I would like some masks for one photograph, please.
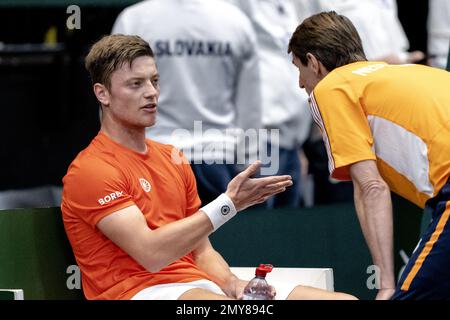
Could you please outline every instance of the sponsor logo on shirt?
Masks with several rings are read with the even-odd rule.
[[[124,192],[122,191],[116,191],[112,193],[103,197],[103,198],[98,199],[98,203],[103,206],[104,205],[110,202],[123,196],[124,194]]]
[[[386,64],[374,64],[352,71],[353,74],[361,75],[362,76],[366,76],[373,72],[374,72],[387,66],[389,66]]]
[[[148,193],[151,189],[151,185],[150,184],[146,179],[142,178],[140,178],[139,181],[144,191]]]

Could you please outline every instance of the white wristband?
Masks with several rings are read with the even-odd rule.
[[[236,215],[237,212],[233,202],[227,195],[223,193],[218,197],[214,200],[200,209],[202,211],[207,215],[211,222],[215,231],[221,226],[229,220]]]

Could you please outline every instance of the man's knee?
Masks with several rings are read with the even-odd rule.
[[[221,295],[211,291],[201,288],[195,288],[188,290],[181,295],[178,299],[179,300],[235,300],[224,295]]]
[[[292,291],[287,298],[289,300],[359,300],[355,296],[348,294],[340,292],[332,292],[317,288],[307,286],[297,285]]]

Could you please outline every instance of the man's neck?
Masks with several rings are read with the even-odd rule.
[[[116,124],[112,126],[108,126],[106,123],[102,123],[100,130],[111,139],[127,148],[128,148],[139,153],[145,154],[147,151],[147,146],[145,142],[145,128],[127,128],[121,127]]]

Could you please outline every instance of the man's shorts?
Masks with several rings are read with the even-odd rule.
[[[220,295],[226,295],[214,282],[207,280],[198,280],[193,282],[181,283],[174,283],[162,284],[149,287],[142,290],[130,299],[133,300],[178,300],[180,296],[189,290],[197,288],[204,289]]]
[[[204,289],[220,295],[226,295],[214,282],[207,280],[198,280],[193,282],[183,283],[171,283],[152,286],[141,291],[131,298],[133,300],[178,300],[180,296],[189,290],[197,288]],[[277,293],[275,299],[278,300],[285,300],[295,287],[295,284],[275,282],[271,283],[271,285],[275,287]]]
[[[422,299],[450,299],[450,223],[449,219],[450,213],[450,177],[447,182],[435,197],[426,202],[425,210],[430,210],[432,213],[432,220],[407,265],[400,279],[395,293],[392,299],[397,300],[402,300],[411,299],[415,300]]]

